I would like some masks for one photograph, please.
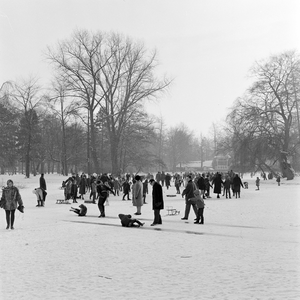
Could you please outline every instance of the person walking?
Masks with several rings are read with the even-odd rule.
[[[185,205],[186,203],[185,209],[185,213],[183,218],[180,219],[183,220],[188,220],[188,218],[190,210],[191,204],[197,218],[197,207],[195,203],[191,201],[189,201],[190,198],[194,198],[194,190],[196,190],[196,186],[192,180],[192,178],[190,174],[187,178],[188,179],[186,187],[183,191],[182,193],[182,197],[186,196],[185,197]]]
[[[143,186],[141,180],[141,176],[137,175],[135,177],[136,182],[134,184],[132,188],[132,199],[133,207],[134,205],[137,209],[136,213],[133,214],[137,215],[141,215],[141,208],[143,205]]]
[[[152,187],[152,208],[154,212],[154,220],[151,226],[154,226],[158,224],[162,224],[162,219],[160,214],[160,210],[165,208],[164,207],[163,194],[162,187],[160,184],[153,179],[150,179],[150,184]]]
[[[24,208],[22,199],[20,194],[18,188],[13,185],[13,182],[10,178],[7,182],[7,187],[3,188],[0,203],[0,207],[4,209],[6,214],[6,219],[7,225],[6,229],[9,229],[14,230],[15,210],[18,208],[22,213]]]
[[[132,200],[129,198],[130,188],[130,184],[127,178],[122,185],[123,192],[123,196],[122,200],[125,201],[125,197],[127,194],[127,200]]]

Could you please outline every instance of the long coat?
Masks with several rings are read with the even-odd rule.
[[[221,194],[221,190],[223,182],[221,176],[221,174],[217,174],[217,175],[214,179],[212,183],[214,186],[214,193],[217,194]]]
[[[234,193],[235,192],[240,192],[240,188],[241,186],[244,187],[240,177],[237,175],[233,178]]]
[[[84,176],[82,176],[79,183],[79,194],[84,195],[86,192],[86,188],[87,184],[86,181],[86,177]]]
[[[142,206],[143,204],[143,186],[141,181],[137,180],[135,184],[133,185],[132,196],[133,194],[132,198],[133,206]]]
[[[156,182],[154,182],[152,189],[152,209],[155,210],[159,210],[164,209],[164,205],[163,196],[162,188],[160,184]]]
[[[4,203],[0,206],[4,209],[7,210],[13,210],[17,209],[18,205],[21,206],[23,206],[23,200],[22,202],[21,196],[17,187],[13,186],[11,187],[5,187],[2,192],[1,203]]]

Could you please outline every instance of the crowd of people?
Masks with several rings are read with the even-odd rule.
[[[189,172],[170,174],[171,173],[158,172],[154,175],[149,173],[143,176],[130,174],[115,177],[106,173],[98,175],[94,174],[88,176],[83,173],[79,176],[78,174],[72,176],[68,178],[62,184],[65,200],[73,199],[73,203],[78,203],[77,199],[88,200],[92,203],[97,204],[100,213],[99,218],[105,218],[105,204],[111,194],[115,196],[123,193],[122,201],[130,200],[136,209],[134,215],[138,216],[142,214],[141,210],[143,205],[147,204],[146,199],[149,190],[148,185],[152,185],[152,209],[154,212],[154,219],[151,227],[162,223],[160,212],[164,208],[163,187],[168,190],[173,182],[177,194],[181,194],[185,199],[185,213],[181,220],[188,220],[191,205],[195,214],[195,224],[204,224],[204,199],[211,198],[211,188],[218,199],[221,195],[227,198],[235,197],[240,199],[241,191],[241,187],[246,189],[248,185],[247,181],[243,183],[240,176],[232,171],[224,173],[193,173]],[[23,202],[20,194],[18,188],[14,186],[12,180],[7,180],[7,187],[3,188],[2,195],[0,202],[0,207],[4,209],[6,213],[7,229],[14,229],[14,217],[16,208],[24,212]],[[44,174],[40,174],[39,187],[33,190],[37,197],[37,206],[44,207],[47,193],[47,188]],[[119,214],[122,225],[127,227],[144,225],[138,219],[132,219],[131,215]],[[80,216],[85,216],[87,212],[86,206],[82,204],[77,208],[70,209]],[[257,191],[259,190],[260,182],[259,176],[256,180]],[[277,179],[279,186],[281,181]]]

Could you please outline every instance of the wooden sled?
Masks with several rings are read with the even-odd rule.
[[[57,199],[56,204],[72,204],[68,201],[70,200],[64,199]]]
[[[169,206],[165,209],[167,210],[167,215],[175,215],[180,214],[180,211],[179,211],[171,206]]]

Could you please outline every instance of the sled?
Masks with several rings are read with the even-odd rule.
[[[179,211],[171,206],[169,206],[165,209],[167,210],[167,215],[175,215],[180,214],[180,211]]]
[[[57,199],[56,204],[72,204],[68,201],[70,200],[64,199]]]
[[[84,203],[94,203],[93,200],[84,200]]]

